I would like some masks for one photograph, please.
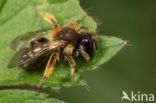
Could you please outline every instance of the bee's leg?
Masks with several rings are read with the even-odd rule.
[[[43,20],[45,20],[49,23],[54,25],[54,27],[58,27],[60,25],[56,23],[58,22],[57,21],[53,15],[49,13],[42,12],[38,10],[35,11],[45,19]]]
[[[44,72],[44,75],[39,85],[38,86],[38,93],[40,89],[44,83],[46,79],[50,77],[52,74],[54,70],[54,66],[55,66],[57,59],[59,62],[59,53],[55,52],[52,54],[51,55],[46,66],[46,68]]]
[[[88,32],[88,27],[82,26],[79,28],[79,32],[83,35],[87,34]]]
[[[79,53],[76,49],[74,56],[77,57],[79,56]]]
[[[83,57],[86,61],[86,62],[91,69],[92,69],[91,65],[90,64],[90,58],[89,54],[85,51],[83,46],[81,44],[78,50]]]
[[[71,77],[74,82],[74,78],[75,68],[76,64],[75,61],[72,56],[66,54],[65,57],[65,58],[68,62],[70,64],[71,72]]]
[[[81,22],[83,20],[81,19],[72,19],[72,21],[68,24],[71,25],[75,25]]]

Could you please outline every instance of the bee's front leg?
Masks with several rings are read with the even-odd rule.
[[[80,35],[86,35],[88,32],[88,27],[82,26],[79,28],[79,32],[82,34]]]
[[[78,50],[83,57],[86,61],[86,62],[91,69],[92,69],[91,65],[90,64],[90,58],[89,54],[85,51],[83,46],[81,44]]]
[[[54,66],[55,66],[57,59],[59,62],[59,53],[57,52],[55,52],[52,54],[51,55],[46,66],[46,68],[44,72],[44,75],[38,87],[38,93],[40,89],[48,77],[49,78],[51,76],[54,70]]]

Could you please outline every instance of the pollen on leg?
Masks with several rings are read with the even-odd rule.
[[[58,27],[60,25],[57,24],[57,20],[55,18],[52,14],[42,12],[38,10],[35,11],[45,19],[43,20],[45,20],[51,24],[55,25],[54,26],[54,27]]]
[[[43,78],[42,79],[38,87],[38,92],[42,86],[48,77],[49,78],[51,76],[54,70],[54,66],[55,66],[57,60],[59,60],[59,54],[55,52],[56,53],[51,54],[51,55],[46,66],[46,67]]]

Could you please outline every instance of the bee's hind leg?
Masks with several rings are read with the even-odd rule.
[[[57,22],[57,21],[53,15],[49,13],[42,12],[38,10],[35,11],[45,19],[43,20],[45,20],[49,23],[54,25],[55,28],[60,26],[59,25]]]
[[[71,77],[73,82],[74,82],[74,78],[75,68],[76,64],[75,61],[72,56],[66,54],[65,57],[65,58],[68,62],[70,66],[71,70]]]
[[[59,62],[59,53],[57,52],[55,52],[52,54],[51,55],[46,66],[46,68],[44,72],[44,75],[39,85],[38,86],[38,91],[39,93],[40,89],[48,77],[49,78],[51,76],[54,70],[54,66],[55,66],[57,59]]]

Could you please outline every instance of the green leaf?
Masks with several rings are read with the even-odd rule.
[[[36,97],[36,92],[32,91],[22,90],[4,90],[0,91],[0,103],[65,103],[56,99],[50,98],[45,94],[41,93],[37,96]]]
[[[25,84],[38,85],[43,75],[43,70],[38,70],[35,72],[27,72],[22,69],[17,68],[9,69],[8,70],[7,65],[10,60],[15,53],[15,51],[12,51],[9,47],[9,43],[15,38],[21,34],[32,31],[39,30],[39,29],[52,28],[50,27],[52,26],[47,23],[34,11],[33,7],[35,7],[40,10],[46,12],[52,13],[56,18],[58,22],[61,26],[66,25],[73,19],[79,19],[84,18],[82,22],[77,26],[79,26],[83,25],[88,27],[90,32],[94,32],[97,28],[97,24],[93,21],[91,17],[87,16],[85,12],[81,9],[77,0],[6,0],[8,1],[2,0],[3,2],[4,3],[0,5],[0,85],[3,86],[20,85]],[[110,37],[97,35],[97,43],[99,48],[97,52],[91,58],[91,64],[95,70],[101,64],[107,61],[119,51],[126,43],[127,42],[115,37]],[[59,88],[63,86],[67,87],[75,85],[74,84],[70,77],[70,68],[68,64],[62,61],[59,63],[57,63],[56,68],[51,78],[48,79],[44,85],[44,86],[48,86],[54,88]],[[86,85],[86,84],[85,80],[81,77],[80,73],[85,71],[89,71],[90,70],[82,57],[78,57],[80,58],[75,58],[77,64],[74,79],[76,81],[77,85]]]

